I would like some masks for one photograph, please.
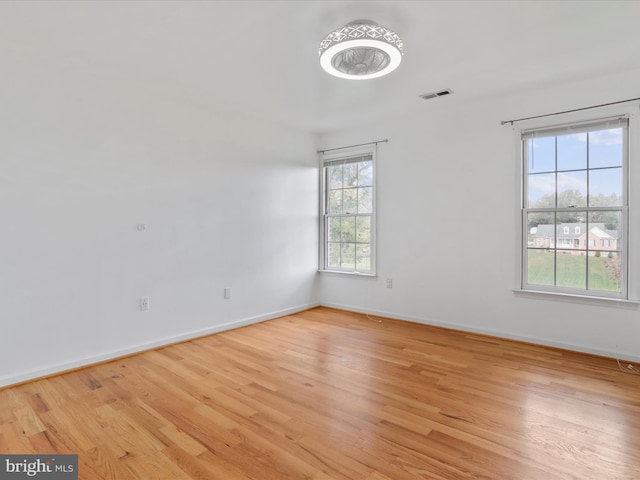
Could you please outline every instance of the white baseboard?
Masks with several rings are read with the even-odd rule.
[[[232,321],[207,328],[188,332],[178,335],[155,340],[147,343],[135,345],[93,356],[81,358],[73,361],[51,365],[45,367],[22,372],[9,376],[0,378],[0,388],[70,371],[81,368],[143,352],[225,331],[257,323],[300,312],[318,306],[318,304],[305,304],[265,314]]]
[[[423,324],[433,326],[442,327],[466,332],[482,334],[500,338],[509,339],[533,344],[600,356],[615,359],[622,359],[640,364],[640,355],[634,353],[611,351],[582,345],[570,344],[556,341],[549,339],[517,335],[511,333],[488,329],[479,328],[464,324],[444,322],[432,319],[403,315],[398,314],[391,312],[371,310],[347,305],[328,303],[321,303],[322,306],[377,316]]]

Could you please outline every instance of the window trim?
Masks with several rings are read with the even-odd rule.
[[[352,147],[329,153],[320,153],[319,158],[319,257],[318,272],[323,273],[328,273],[351,276],[377,277],[377,223],[376,219],[377,203],[377,143],[364,147],[356,148]],[[344,270],[327,267],[328,249],[328,244],[326,223],[327,215],[325,209],[327,203],[325,165],[338,160],[371,155],[373,176],[372,187],[372,206],[370,230],[371,237],[370,248],[370,261],[371,267],[370,271]]]
[[[548,118],[542,119],[523,120],[521,124],[512,126],[514,143],[518,167],[515,171],[518,188],[516,188],[516,222],[520,226],[517,230],[517,242],[515,252],[514,293],[522,293],[541,294],[547,298],[565,299],[569,301],[583,300],[596,301],[603,300],[624,303],[640,303],[640,268],[634,268],[640,259],[638,250],[640,237],[640,222],[631,221],[632,212],[640,212],[640,187],[637,183],[633,161],[637,154],[640,137],[637,113],[640,102],[635,102],[624,106],[612,106],[558,115],[561,118],[552,123]],[[624,277],[621,294],[593,290],[591,294],[587,291],[557,287],[538,286],[526,284],[526,241],[528,233],[525,216],[526,208],[526,167],[524,163],[525,156],[523,136],[532,131],[552,135],[568,126],[575,125],[579,131],[594,124],[599,124],[614,117],[626,118],[628,122],[627,128],[626,149],[623,156],[623,195],[627,203],[621,207],[623,236],[619,239],[623,242]]]

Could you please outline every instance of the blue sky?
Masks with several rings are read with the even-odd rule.
[[[607,196],[614,193],[621,197],[622,191],[622,128],[583,133],[546,137],[539,137],[528,140],[528,197],[530,202],[535,202],[545,195],[554,193],[556,189],[556,160],[557,162],[557,191],[578,190],[586,197],[588,183],[590,195],[603,194]],[[604,170],[586,170],[600,168]],[[556,156],[556,140],[557,142],[557,159]]]

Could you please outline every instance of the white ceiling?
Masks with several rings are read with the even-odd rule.
[[[27,88],[57,84],[65,94],[117,96],[122,102],[141,94],[159,100],[189,102],[204,108],[238,109],[249,114],[315,132],[339,129],[428,107],[417,95],[450,87],[456,95],[434,101],[463,102],[477,97],[511,93],[529,88],[640,67],[640,2],[586,1],[258,1],[99,1],[0,2],[0,88],[26,97]],[[400,68],[387,77],[366,81],[352,81],[333,78],[320,69],[317,54],[319,42],[326,34],[353,19],[371,19],[396,31],[404,40],[405,56]]]

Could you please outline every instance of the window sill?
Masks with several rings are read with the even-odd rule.
[[[640,305],[640,301],[621,298],[591,296],[559,292],[552,292],[537,290],[530,290],[514,288],[512,291],[518,296],[529,297],[546,297],[551,300],[565,301],[577,303],[599,305],[616,306],[630,308],[636,308]]]
[[[366,277],[373,278],[377,277],[377,273],[366,273],[351,271],[329,270],[318,269],[318,273],[325,274],[333,274],[350,276],[361,277]]]

